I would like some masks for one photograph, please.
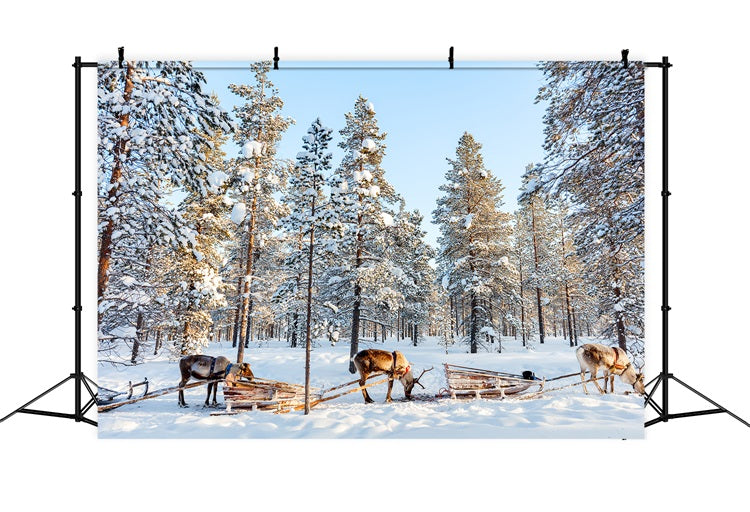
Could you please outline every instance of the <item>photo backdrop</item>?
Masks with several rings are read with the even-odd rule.
[[[166,62],[109,63],[99,67],[99,262],[98,267],[99,383],[108,390],[111,408],[98,416],[101,437],[643,437],[643,403],[637,379],[644,362],[643,280],[644,109],[643,66],[638,62],[544,62],[474,63],[451,70],[429,62],[286,63],[277,71],[269,63]],[[382,350],[395,380],[391,403],[384,403],[386,383],[366,389],[374,404],[365,404],[357,384],[323,393],[358,376],[354,355],[366,349]],[[614,393],[598,394],[603,380],[581,384],[580,362],[593,358],[615,375]],[[218,382],[217,406],[203,384],[184,391],[184,399],[172,388],[208,375]],[[314,400],[353,391],[315,406]]]

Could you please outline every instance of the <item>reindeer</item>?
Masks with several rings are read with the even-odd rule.
[[[352,360],[360,375],[359,386],[364,386],[369,376],[376,373],[385,373],[391,378],[388,382],[388,389],[385,402],[392,402],[391,395],[394,379],[398,379],[402,383],[406,399],[411,399],[411,392],[415,384],[425,387],[418,381],[428,370],[424,370],[418,378],[414,379],[409,362],[401,352],[397,351],[392,352],[376,349],[367,349],[359,352]],[[366,403],[373,403],[366,389],[361,389]]]
[[[181,388],[192,378],[198,380],[214,380],[219,379],[230,380],[234,380],[240,377],[246,377],[252,381],[254,377],[249,364],[248,363],[232,364],[227,358],[222,356],[216,357],[205,355],[191,355],[180,358],[179,365],[181,376],[179,387]],[[209,398],[213,389],[213,401],[212,405],[217,405],[216,395],[218,386],[218,382],[209,382],[205,406],[209,406]],[[187,407],[184,397],[184,391],[180,389],[178,396],[178,403],[180,407]]]
[[[643,373],[636,371],[624,350],[618,347],[610,347],[600,344],[584,344],[576,350],[576,356],[580,364],[581,376],[584,392],[588,394],[585,383],[585,372],[589,370],[594,383],[602,395],[606,394],[607,380],[610,385],[610,392],[614,393],[614,376],[619,375],[621,380],[625,383],[633,386],[636,393],[643,394],[645,390]],[[596,379],[599,368],[603,369],[604,377],[604,390]]]

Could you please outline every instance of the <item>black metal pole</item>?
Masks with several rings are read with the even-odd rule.
[[[82,311],[81,296],[81,200],[82,193],[81,188],[81,65],[81,56],[76,56],[74,65],[75,71],[75,190],[73,194],[75,198],[75,302],[74,308],[75,316],[75,333],[74,337],[75,349],[75,421],[80,422],[82,418],[81,399],[81,379],[82,373],[81,362],[82,358],[81,335],[81,315]]]
[[[658,417],[644,423],[646,427],[673,419],[726,413],[750,428],[750,423],[733,413],[682,381],[669,372],[669,341],[668,314],[670,310],[668,293],[669,287],[669,274],[668,270],[669,254],[669,234],[668,199],[671,194],[668,187],[669,153],[668,128],[669,124],[668,115],[668,71],[671,66],[668,57],[664,56],[660,62],[647,62],[643,64],[647,67],[660,67],[662,71],[662,221],[662,365],[661,372],[657,378],[650,380],[649,385],[655,383],[653,389],[647,394],[644,406],[651,406],[656,412]],[[701,410],[677,413],[669,413],[669,380],[674,380],[679,384],[716,407],[715,409]],[[659,385],[662,385],[662,405],[658,405],[653,397]]]
[[[668,314],[670,309],[668,299],[668,198],[670,194],[668,186],[668,70],[670,66],[668,57],[664,56],[662,60],[662,193],[662,219],[663,241],[662,268],[662,370],[663,377],[662,388],[662,413],[663,421],[668,421],[668,396],[669,384],[667,376],[669,371],[668,358]]]
[[[83,416],[96,401],[97,397],[93,390],[88,386],[86,380],[91,380],[82,372],[82,334],[81,255],[82,235],[81,194],[81,68],[86,67],[97,67],[98,62],[82,62],[80,56],[76,56],[73,66],[75,73],[74,96],[74,148],[75,160],[74,167],[75,189],[73,193],[75,197],[74,250],[75,304],[73,308],[75,315],[74,344],[74,372],[64,379],[7,415],[0,419],[0,424],[17,413],[70,419],[95,426],[98,423]],[[69,380],[74,380],[74,410],[72,414],[53,411],[31,409],[27,407],[61,386]],[[91,399],[84,408],[81,404],[82,385],[86,385],[86,389]]]

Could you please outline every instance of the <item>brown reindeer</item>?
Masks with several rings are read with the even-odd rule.
[[[242,377],[246,377],[252,381],[254,377],[249,364],[248,363],[232,364],[227,358],[222,356],[216,357],[205,355],[191,355],[180,358],[179,365],[181,376],[179,387],[181,388],[192,378],[198,380],[215,380],[219,379],[232,380]],[[213,405],[217,405],[216,395],[218,386],[218,382],[209,382],[205,406],[209,406],[209,398],[213,389]],[[181,389],[178,394],[178,403],[180,407],[187,407],[184,397],[184,391]]]
[[[614,376],[618,375],[623,382],[633,386],[635,392],[641,394],[645,393],[644,376],[641,372],[636,372],[625,351],[618,347],[610,347],[600,344],[584,344],[576,350],[576,356],[580,364],[582,384],[585,393],[588,394],[585,383],[585,371],[589,371],[595,385],[602,394],[606,394],[607,381],[610,385],[610,392],[614,393]],[[604,390],[596,379],[599,368],[603,369],[604,377]]]
[[[398,379],[403,384],[405,397],[411,400],[411,392],[415,384],[420,384],[419,379],[427,370],[423,371],[418,379],[414,379],[410,364],[402,353],[398,351],[391,352],[375,349],[367,349],[359,352],[352,360],[360,375],[359,386],[364,386],[369,376],[376,373],[385,373],[391,378],[388,382],[388,389],[385,402],[392,402],[391,395],[394,379]],[[373,403],[366,389],[361,389],[366,403]]]

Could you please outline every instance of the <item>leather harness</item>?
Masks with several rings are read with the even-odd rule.
[[[630,361],[627,365],[618,364],[619,350],[617,347],[613,348],[614,354],[614,363],[610,366],[609,371],[615,373],[613,370],[619,370],[621,375],[630,365]]]

